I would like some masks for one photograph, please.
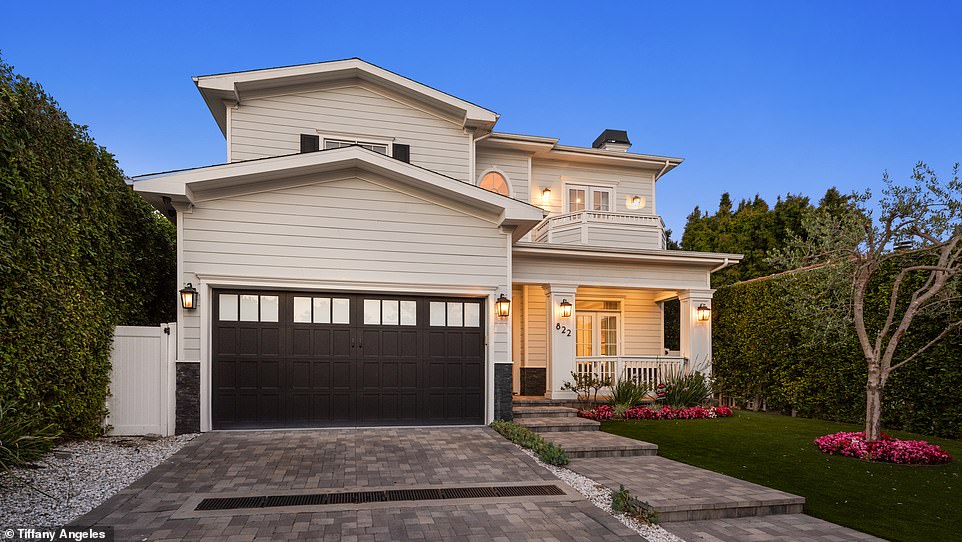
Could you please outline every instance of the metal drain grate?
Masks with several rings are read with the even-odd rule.
[[[360,504],[384,502],[455,499],[472,499],[506,497],[565,495],[564,491],[556,485],[533,485],[527,486],[475,487],[451,488],[428,488],[330,493],[299,495],[283,495],[221,498],[205,498],[196,506],[195,511],[208,511],[296,506],[316,506],[346,504]]]

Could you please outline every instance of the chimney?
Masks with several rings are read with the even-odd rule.
[[[620,130],[606,129],[592,144],[593,148],[610,151],[626,152],[630,148],[631,144],[625,130]]]

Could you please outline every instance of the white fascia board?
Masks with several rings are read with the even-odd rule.
[[[529,229],[544,219],[544,211],[539,207],[485,190],[481,188],[357,146],[218,165],[164,174],[135,177],[133,185],[136,192],[166,196],[179,200],[192,200],[192,191],[223,186],[234,186],[351,168],[357,168],[408,184],[429,192],[437,193],[485,210],[500,213],[504,221],[512,225],[523,226],[530,223]]]
[[[658,171],[660,177],[684,162],[681,158],[659,156],[562,145],[557,144],[558,139],[539,136],[531,136],[498,132],[493,132],[491,136],[483,140],[483,145],[495,147],[508,148],[532,153],[537,158],[575,162],[602,163]]]
[[[335,61],[193,77],[193,79],[223,131],[226,123],[220,118],[227,115],[219,109],[225,100],[242,100],[244,91],[330,81],[345,78],[358,78],[387,86],[402,93],[426,99],[463,113],[465,126],[491,129],[500,117],[497,113],[423,84],[357,58]]]
[[[632,250],[597,248],[590,249],[575,245],[566,245],[529,242],[515,243],[513,252],[517,255],[533,255],[578,259],[636,261],[649,261],[653,262],[693,264],[709,266],[717,266],[718,264],[738,262],[743,258],[743,254],[736,254],[684,251],[645,249]]]

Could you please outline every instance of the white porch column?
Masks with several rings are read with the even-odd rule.
[[[714,290],[707,289],[705,290],[685,290],[679,292],[681,322],[680,329],[680,355],[688,359],[689,366],[702,369],[706,374],[710,374],[712,349],[711,340],[711,320],[702,322],[697,320],[697,310],[699,306],[704,305],[710,309]]]
[[[546,397],[553,399],[576,399],[576,395],[569,391],[562,391],[563,382],[572,380],[571,373],[576,370],[575,357],[576,352],[575,315],[574,305],[577,285],[557,284],[546,284],[545,289],[547,298],[546,303],[548,330],[548,354],[546,392]],[[564,300],[572,304],[571,316],[562,318],[560,306]]]

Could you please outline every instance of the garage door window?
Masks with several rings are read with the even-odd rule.
[[[294,296],[293,301],[293,319],[294,323],[345,324],[350,324],[350,299],[346,298],[316,297],[304,297]]]
[[[379,325],[392,326],[396,325],[407,326],[412,326],[416,325],[417,321],[416,315],[417,305],[416,301],[394,300],[365,299],[363,302],[364,314],[364,324],[371,325]]]
[[[278,314],[279,300],[278,296],[270,296],[227,294],[219,294],[219,321],[278,322]]]
[[[430,325],[434,327],[480,327],[480,303],[472,302],[463,303],[459,302],[430,302]]]

